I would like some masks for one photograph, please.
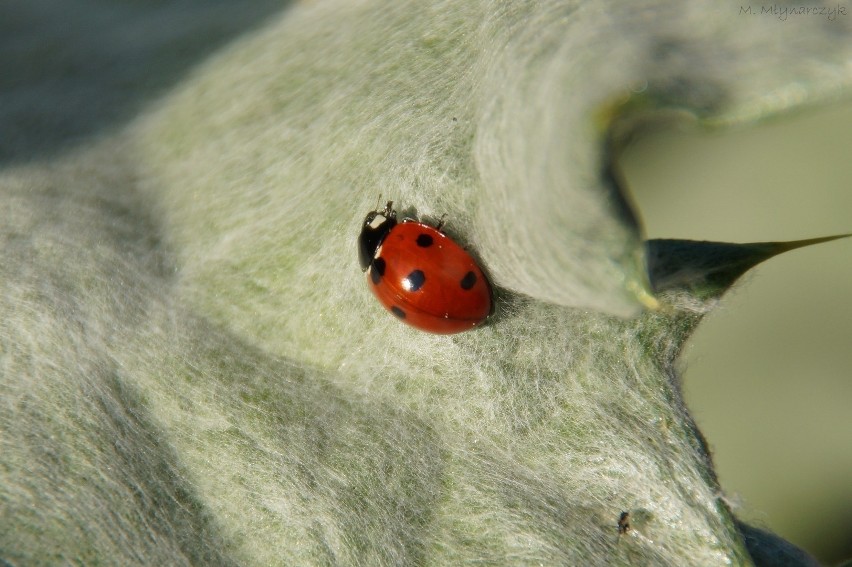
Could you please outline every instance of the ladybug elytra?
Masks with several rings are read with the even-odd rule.
[[[370,212],[365,218],[359,240],[359,258],[362,270],[366,272],[369,287],[384,307],[402,321],[420,330],[441,334],[451,334],[471,329],[486,320],[492,309],[492,291],[488,280],[473,258],[458,244],[437,228],[412,219],[398,221],[390,200],[384,209]]]

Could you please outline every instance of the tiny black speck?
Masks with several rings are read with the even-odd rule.
[[[627,534],[631,527],[630,524],[630,513],[625,511],[621,513],[617,524],[617,528],[619,535]]]
[[[460,282],[460,286],[465,290],[470,290],[474,286],[477,281],[477,277],[472,271],[468,271],[465,275]]]
[[[416,244],[421,247],[430,247],[433,243],[433,237],[427,234],[419,234],[416,240]]]
[[[372,263],[370,274],[371,279],[374,284],[378,285],[381,279],[384,274],[386,266],[386,261],[382,258],[375,258]]]
[[[398,317],[402,319],[406,319],[406,315],[405,313],[402,309],[397,306],[392,306],[391,309],[392,313]]]
[[[420,270],[414,270],[408,275],[406,279],[408,282],[408,291],[415,292],[419,290],[422,287],[426,280],[425,274]]]

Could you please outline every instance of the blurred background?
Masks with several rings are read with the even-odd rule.
[[[686,399],[713,452],[720,482],[738,515],[750,523],[771,530],[802,547],[829,565],[852,556],[852,238],[789,252],[763,263],[745,275],[701,324],[680,359]],[[648,238],[678,238],[740,242],[792,240],[852,232],[852,103],[804,111],[741,130],[709,133],[686,127],[641,135],[623,154],[621,162]]]

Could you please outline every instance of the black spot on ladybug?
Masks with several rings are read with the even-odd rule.
[[[427,234],[420,234],[416,240],[416,244],[421,247],[430,247],[433,243],[433,237]]]
[[[406,277],[403,283],[404,288],[408,291],[412,292],[416,292],[422,287],[426,280],[425,274],[420,270],[414,270]]]
[[[370,276],[373,283],[377,285],[380,281],[385,272],[386,264],[385,260],[382,258],[375,258],[372,263],[370,272]]]
[[[401,319],[405,319],[406,318],[406,314],[405,313],[402,309],[397,306],[393,306],[392,308],[391,306],[391,312],[395,315]]]
[[[460,282],[460,286],[465,290],[470,290],[474,286],[477,281],[477,277],[472,271],[468,271],[465,275]]]

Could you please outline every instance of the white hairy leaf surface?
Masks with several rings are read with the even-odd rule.
[[[652,299],[640,223],[608,173],[607,128],[660,111],[686,112],[707,125],[741,124],[799,105],[832,100],[850,83],[848,22],[815,15],[787,25],[774,16],[706,3],[477,2],[306,1],[252,20],[238,7],[114,7],[96,20],[33,27],[34,33],[66,46],[68,60],[46,79],[7,61],[19,86],[8,88],[0,122],[9,131],[0,168],[3,211],[0,312],[0,521],[0,558],[12,564],[436,565],[486,564],[808,564],[810,558],[764,532],[738,524],[724,501],[703,441],[683,404],[673,360],[691,330],[722,290],[670,290]],[[363,218],[382,196],[408,215],[439,222],[480,261],[496,287],[496,312],[487,325],[457,336],[433,336],[403,326],[377,304],[358,265],[355,243]],[[682,266],[711,269],[677,241],[677,258],[655,257],[671,281],[682,283]],[[25,61],[46,57],[31,37],[21,33],[8,42]],[[41,108],[67,119],[66,131],[20,118]],[[161,79],[126,71],[131,60]],[[620,535],[616,526],[628,510],[632,529]],[[209,40],[237,29],[245,33],[229,42]],[[147,98],[129,103],[133,89],[146,89]],[[51,92],[25,105],[26,92]],[[61,84],[67,97],[44,86]]]

